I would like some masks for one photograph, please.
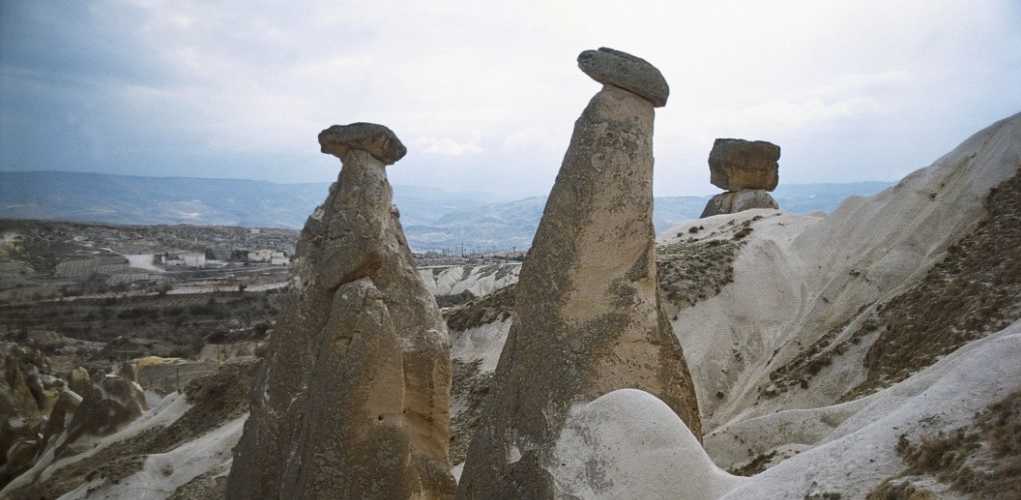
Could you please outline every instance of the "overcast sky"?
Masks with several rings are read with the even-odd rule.
[[[672,87],[668,106],[657,109],[655,139],[657,195],[712,193],[706,159],[715,136],[770,140],[782,146],[781,183],[897,179],[939,157],[978,129],[1021,110],[1021,1],[1004,1],[608,2],[340,2],[240,2],[127,0],[71,1],[0,1],[0,170],[73,170],[131,174],[248,178],[285,182],[332,181],[340,164],[317,151],[316,133],[330,124],[371,121],[389,125],[410,149],[406,158],[389,169],[393,183],[498,193],[506,198],[546,193],[552,184],[576,118],[599,86],[576,68],[576,55],[585,49],[607,46],[637,54],[659,67]]]

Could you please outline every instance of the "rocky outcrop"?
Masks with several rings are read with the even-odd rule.
[[[37,350],[21,346],[14,346],[4,352],[0,350],[0,486],[31,465],[35,455],[40,446],[39,434],[45,423],[45,418],[51,403],[50,396],[43,383],[43,372],[49,371],[46,357]]]
[[[616,85],[629,77],[611,73],[598,78],[608,83],[594,96],[575,125],[573,136],[515,291],[516,300],[514,322],[496,370],[495,382],[479,429],[471,441],[457,498],[472,499],[523,498],[554,498],[556,492],[550,471],[553,449],[571,409],[620,388],[638,388],[656,395],[681,417],[697,437],[701,433],[696,399],[681,349],[659,304],[652,213],[652,139],[655,101]],[[614,51],[598,51],[624,60],[642,75],[658,75],[658,71],[640,59]],[[592,52],[584,52],[578,61],[584,71],[591,64]],[[668,88],[663,80],[655,88]]]
[[[703,218],[715,215],[734,213],[757,208],[770,208],[777,209],[779,206],[773,197],[765,190],[745,190],[747,191],[727,192],[719,194],[710,199],[700,217]]]
[[[391,130],[378,124],[355,124],[329,127],[318,136],[322,151],[340,157],[343,167],[326,200],[308,220],[298,242],[288,305],[269,342],[267,355],[251,396],[251,413],[235,455],[227,486],[227,498],[324,498],[435,499],[452,497],[454,486],[448,465],[450,363],[448,333],[438,308],[415,269],[396,211],[392,209],[392,191],[384,167],[402,158],[406,150]]]
[[[167,396],[163,403],[134,422],[132,430],[123,429],[102,439],[92,440],[77,450],[69,448],[61,457],[48,451],[40,453],[34,466],[0,491],[0,498],[24,499],[61,498],[88,483],[87,498],[165,498],[172,493],[171,498],[207,499],[224,498],[225,474],[229,469],[231,456],[230,449],[237,443],[248,407],[248,394],[254,382],[256,363],[251,359],[226,362],[215,374],[193,380],[178,393]],[[50,447],[67,439],[59,419],[72,411],[78,397],[66,389],[59,397],[47,425],[47,442]]]
[[[756,208],[780,208],[769,192],[775,189],[778,183],[778,160],[780,156],[780,146],[764,141],[753,141],[720,138],[715,140],[708,160],[711,176],[710,180],[712,184],[727,191],[715,196],[708,202],[701,216],[703,218],[715,215],[733,213]]]
[[[42,440],[40,444],[40,449],[45,449],[46,446],[54,441],[57,436],[64,432],[68,424],[82,403],[83,399],[80,395],[70,390],[62,390],[59,395],[48,418],[42,434]]]
[[[58,457],[68,453],[67,449],[84,436],[102,436],[110,434],[142,415],[144,411],[148,409],[142,389],[136,382],[117,375],[106,375],[97,383],[92,384],[79,395],[83,398],[67,426],[68,436],[57,450]]]

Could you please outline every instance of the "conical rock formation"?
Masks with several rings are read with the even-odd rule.
[[[514,323],[496,369],[494,391],[470,446],[457,497],[466,499],[555,498],[559,494],[550,471],[554,448],[572,406],[584,404],[619,388],[637,388],[655,395],[680,416],[696,436],[701,435],[697,404],[683,353],[660,306],[657,291],[654,236],[652,223],[653,123],[655,101],[614,85],[614,75],[601,74],[599,80],[608,83],[594,96],[575,125],[572,139],[517,285]],[[626,56],[632,74],[659,75],[658,71],[642,59]],[[583,70],[593,65],[592,57],[622,58],[617,51],[587,51],[578,59]],[[653,87],[667,89],[665,80]]]
[[[299,240],[288,306],[269,343],[268,355],[251,396],[251,414],[236,452],[228,484],[228,499],[279,498],[439,499],[452,497],[454,486],[448,465],[450,360],[446,327],[435,302],[418,275],[395,210],[384,166],[398,161],[407,151],[390,129],[381,125],[363,123],[327,128],[318,137],[323,152],[339,156],[344,167],[324,204],[309,218]]]

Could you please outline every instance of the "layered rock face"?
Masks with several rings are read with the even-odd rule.
[[[701,217],[738,212],[755,208],[779,208],[769,192],[775,189],[778,183],[778,160],[780,156],[780,146],[764,141],[749,141],[741,139],[722,139],[715,139],[708,161],[711,175],[710,180],[712,184],[727,191],[712,198],[708,203]]]
[[[395,210],[384,167],[402,158],[407,151],[391,130],[380,125],[362,123],[328,128],[318,136],[323,152],[338,156],[344,166],[325,203],[309,218],[298,242],[289,305],[270,340],[267,357],[251,396],[251,414],[236,452],[228,484],[228,498],[327,498],[432,499],[452,497],[454,486],[448,465],[450,361],[446,327],[435,302],[419,278]]]
[[[745,190],[747,191],[729,192],[722,193],[711,198],[703,212],[701,217],[708,217],[714,215],[735,213],[751,209],[760,208],[771,208],[775,209],[779,207],[774,198],[766,190]]]
[[[658,70],[642,59],[609,49],[583,52],[578,61],[582,70],[605,85],[590,102],[575,125],[573,136],[515,291],[516,299],[514,322],[497,366],[493,391],[469,450],[457,497],[467,499],[556,498],[559,492],[550,472],[556,443],[571,410],[619,388],[638,388],[656,395],[681,417],[697,437],[701,435],[697,404],[683,353],[658,302],[654,234],[651,220],[653,163],[652,148],[654,106],[665,104],[667,86]]]

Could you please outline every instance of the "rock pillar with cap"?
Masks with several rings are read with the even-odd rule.
[[[644,59],[606,48],[582,52],[577,61],[582,71],[603,85],[575,123],[573,135],[515,290],[516,302],[513,324],[496,370],[494,388],[472,441],[458,489],[458,499],[556,498],[557,492],[552,470],[562,457],[555,456],[556,444],[571,409],[620,388],[637,388],[655,395],[680,415],[696,436],[702,435],[696,397],[681,347],[659,305],[652,209],[654,107],[665,106],[670,89],[659,71]]]
[[[318,135],[322,152],[340,157],[343,167],[325,202],[308,219],[297,244],[292,280],[283,314],[270,338],[267,353],[251,396],[251,413],[236,451],[226,490],[228,499],[276,498],[333,499],[451,499],[455,485],[448,464],[450,363],[447,330],[435,301],[419,278],[396,211],[392,207],[392,191],[384,168],[404,157],[407,150],[391,130],[378,124],[357,123],[327,128]]]

